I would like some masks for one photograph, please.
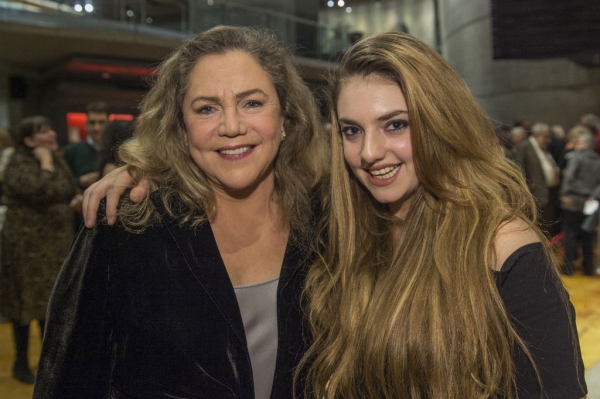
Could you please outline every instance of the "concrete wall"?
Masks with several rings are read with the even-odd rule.
[[[567,129],[577,122],[582,114],[589,112],[600,114],[600,68],[585,68],[567,59],[527,60],[493,60],[491,8],[490,0],[439,0],[439,7],[441,26],[441,45],[442,55],[454,66],[467,82],[472,91],[495,121],[512,124],[515,120],[525,119],[563,125]]]

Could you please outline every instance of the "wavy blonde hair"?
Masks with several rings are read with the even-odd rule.
[[[431,48],[417,39],[403,33],[386,33],[362,40],[345,54],[331,84],[332,148],[331,200],[327,252],[309,272],[306,288],[307,309],[315,341],[301,364],[307,371],[307,396],[326,399],[407,398],[465,399],[478,398],[514,398],[515,392],[512,355],[516,345],[529,352],[511,325],[495,283],[493,268],[495,264],[494,240],[500,226],[514,219],[523,219],[542,237],[536,225],[536,205],[519,170],[502,153],[490,121],[457,73]],[[374,75],[398,84],[406,100],[410,117],[410,130],[416,173],[420,183],[413,195],[405,220],[395,220],[384,206],[376,202],[350,171],[344,160],[342,139],[337,119],[336,106],[340,91],[347,79],[356,76],[367,77]]]
[[[136,182],[145,177],[149,179],[151,191],[159,189],[162,200],[168,212],[183,222],[201,223],[211,217],[216,210],[215,197],[205,174],[194,162],[189,154],[183,119],[182,104],[189,82],[191,71],[199,60],[206,55],[223,54],[232,51],[243,51],[252,56],[267,73],[276,90],[285,120],[284,127],[287,137],[281,144],[275,161],[274,172],[276,196],[286,221],[290,224],[292,237],[305,237],[310,230],[311,203],[316,185],[320,182],[325,170],[325,152],[316,105],[312,94],[299,75],[291,53],[267,31],[244,27],[219,26],[204,32],[186,41],[159,67],[158,76],[141,105],[142,114],[133,139],[122,146],[118,153]],[[148,196],[139,204],[125,202],[120,210],[120,219],[126,227],[133,230],[142,229],[159,218]],[[175,198],[185,205],[185,209],[172,209],[172,202]]]

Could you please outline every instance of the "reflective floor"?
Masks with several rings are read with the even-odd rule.
[[[600,399],[600,275],[592,278],[576,274],[576,275],[562,278],[569,292],[577,314],[577,324],[586,372],[586,378],[589,390],[589,399]],[[12,338],[12,331],[10,323],[0,323],[0,399],[28,399],[32,397],[33,387],[19,382],[12,378],[12,367],[15,353]],[[38,325],[34,323],[30,340],[30,364],[35,367],[40,351],[40,335]]]

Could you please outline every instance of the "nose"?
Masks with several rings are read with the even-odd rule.
[[[221,124],[220,123],[219,135],[227,137],[235,137],[242,134],[246,134],[246,124],[242,117],[238,114],[237,109],[233,108],[226,108],[224,111]]]
[[[385,154],[385,139],[381,133],[376,131],[372,132],[366,131],[364,133],[364,137],[362,146],[361,151],[361,158],[363,162],[366,166],[371,165],[380,160],[384,158]]]

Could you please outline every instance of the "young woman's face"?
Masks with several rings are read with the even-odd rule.
[[[237,195],[253,190],[262,182],[273,177],[273,165],[282,137],[284,119],[276,90],[263,68],[246,52],[229,52],[224,54],[203,56],[191,71],[189,87],[183,101],[183,114],[191,157],[207,176],[213,188],[218,192]]]
[[[337,105],[337,110],[343,141],[343,149],[346,162],[358,179],[369,191],[378,202],[388,205],[392,213],[403,219],[406,208],[405,204],[419,184],[415,171],[411,144],[408,109],[404,96],[397,84],[378,76],[354,76],[344,83],[341,89]]]
[[[44,147],[48,149],[53,152],[58,150],[59,146],[57,140],[57,135],[55,131],[48,125],[43,125],[39,131],[35,133],[30,137],[24,138],[25,145],[31,148]]]

